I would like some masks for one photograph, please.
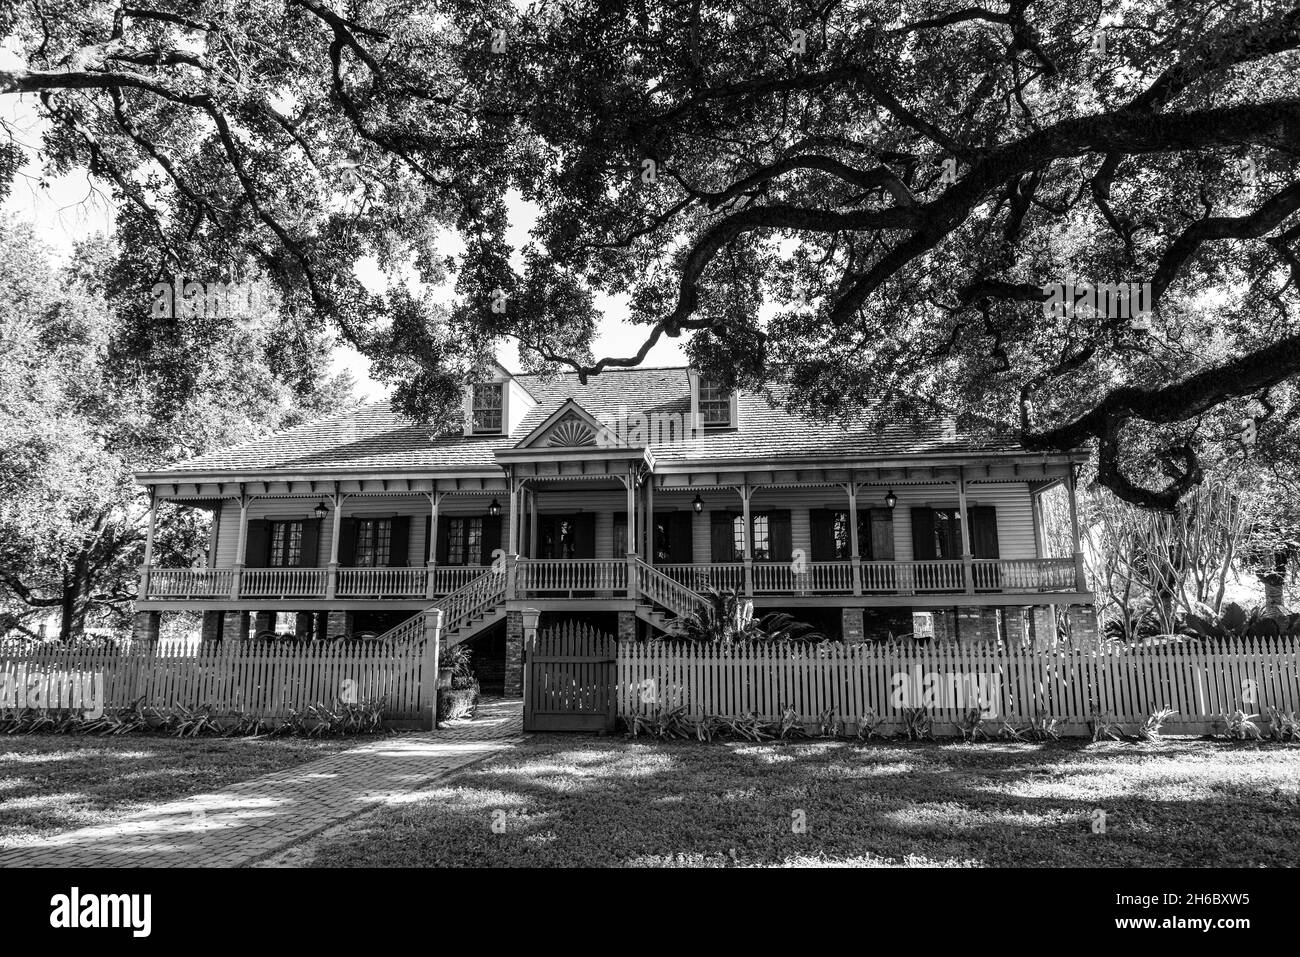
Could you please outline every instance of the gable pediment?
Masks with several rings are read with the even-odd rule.
[[[514,448],[520,449],[531,448],[579,449],[586,448],[606,447],[612,444],[613,432],[574,400],[570,399],[520,441]]]

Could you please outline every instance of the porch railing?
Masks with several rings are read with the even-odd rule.
[[[627,560],[606,559],[519,559],[516,586],[519,597],[529,597],[541,594],[589,592],[610,592],[627,589]]]
[[[745,567],[743,563],[676,563],[674,564],[654,564],[654,568],[675,581],[697,592],[710,587],[723,590],[745,587]]]
[[[361,568],[339,568],[336,592],[337,597],[380,598],[418,598],[426,595],[428,577],[427,570],[422,568],[376,567]]]
[[[820,562],[753,562],[748,576],[744,562],[653,564],[655,572],[698,594],[708,588],[745,590],[748,577],[755,595],[890,595],[1075,592],[1079,570],[1070,558],[909,561]],[[280,599],[350,599],[435,600],[456,593],[491,570],[490,566],[338,568],[330,593],[331,572],[325,568],[152,568],[142,573],[142,597],[153,600]],[[629,584],[627,559],[521,559],[517,560],[514,581],[515,597],[611,597],[626,593]]]
[[[149,579],[148,598],[170,599],[203,599],[228,597],[231,592],[234,570],[230,568],[155,568],[150,571]]]
[[[240,597],[295,598],[317,598],[325,595],[328,575],[326,568],[244,568],[240,583]]]

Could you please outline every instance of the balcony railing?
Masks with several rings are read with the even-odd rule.
[[[814,596],[819,595],[905,595],[1072,592],[1078,590],[1078,570],[1072,558],[909,561],[700,563],[654,565],[655,572],[698,593],[708,587],[743,590],[754,595]],[[436,599],[456,592],[488,570],[482,565],[423,568],[286,568],[146,569],[142,575],[142,598],[154,600],[276,599],[376,599],[409,600]],[[616,559],[516,560],[511,593],[513,597],[617,597],[628,593],[628,560]]]

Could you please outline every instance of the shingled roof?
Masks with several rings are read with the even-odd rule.
[[[514,377],[538,402],[510,435],[468,436],[457,433],[436,435],[396,413],[386,401],[375,402],[251,442],[173,465],[161,474],[301,472],[398,472],[496,469],[495,451],[512,448],[570,398],[599,419],[633,412],[690,414],[689,376],[685,367],[613,370],[591,377],[584,386],[574,374],[545,378],[529,374]],[[785,411],[781,406],[785,394],[775,389],[772,404],[762,395],[743,392],[738,397],[739,428],[707,432],[683,442],[651,447],[657,461],[712,461],[806,459],[815,457],[890,458],[967,453],[1007,453],[1019,450],[1014,440],[956,433],[950,419],[938,413],[915,421],[884,423],[870,412],[847,428]]]

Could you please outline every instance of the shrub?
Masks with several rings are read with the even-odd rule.
[[[988,732],[984,730],[984,712],[977,708],[967,708],[959,719],[953,722],[963,741],[969,742],[981,739],[988,740]]]
[[[1297,717],[1295,712],[1284,712],[1274,707],[1269,707],[1270,721],[1270,736],[1275,740],[1280,742],[1289,740],[1294,741],[1300,741],[1300,721]]]
[[[1259,718],[1258,714],[1246,714],[1239,709],[1230,714],[1226,714],[1222,716],[1226,726],[1226,736],[1231,740],[1244,740],[1248,738],[1258,741],[1262,740],[1261,730],[1254,721]]]
[[[453,676],[451,687],[438,689],[437,721],[441,722],[474,716],[480,696],[480,688],[477,680],[471,677]]]
[[[1094,711],[1088,719],[1088,724],[1092,742],[1098,742],[1104,738],[1116,741],[1123,740],[1124,735],[1121,727],[1109,713],[1098,713]]]
[[[907,708],[902,710],[903,720],[903,734],[907,740],[933,740],[932,720],[926,707],[920,708]]]
[[[1175,709],[1165,707],[1149,715],[1137,734],[1138,739],[1146,741],[1157,741],[1161,738],[1163,725],[1168,718],[1177,713]]]

